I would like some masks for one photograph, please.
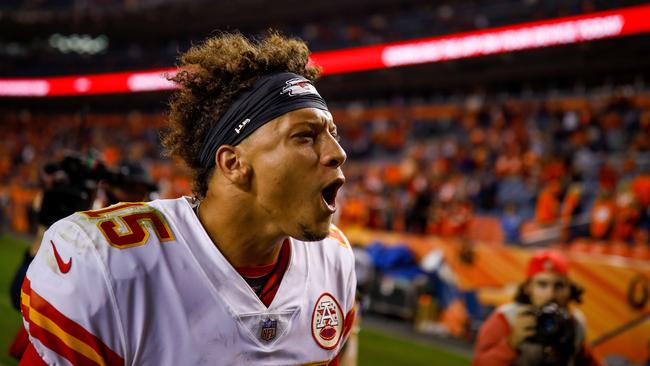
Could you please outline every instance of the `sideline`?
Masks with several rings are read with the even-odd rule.
[[[361,328],[367,328],[390,336],[394,336],[412,341],[419,344],[427,346],[433,346],[442,350],[452,352],[470,359],[473,357],[472,344],[458,339],[419,333],[414,330],[411,323],[396,319],[392,319],[388,317],[382,317],[371,314],[364,314],[361,323]]]

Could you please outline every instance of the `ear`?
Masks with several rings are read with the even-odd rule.
[[[244,157],[241,150],[237,146],[225,145],[221,145],[218,149],[215,155],[215,164],[225,178],[234,184],[239,186],[248,184],[249,178],[251,174],[251,170],[250,166]]]

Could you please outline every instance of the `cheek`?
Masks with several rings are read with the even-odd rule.
[[[558,294],[559,299],[563,300],[568,300],[570,297],[570,289],[563,289],[559,291],[559,296]]]
[[[271,208],[282,210],[291,207],[294,212],[311,199],[313,195],[314,181],[313,177],[314,165],[318,163],[317,158],[313,157],[314,153],[305,149],[294,148],[284,145],[279,145],[274,151],[268,153],[254,164],[254,179],[255,179],[260,201]]]
[[[305,192],[305,183],[306,179],[305,174],[301,174],[299,170],[289,162],[285,162],[275,166],[271,166],[259,172],[257,176],[260,196],[262,200],[275,205],[280,205],[292,206],[297,203],[299,204],[304,200]]]
[[[549,295],[550,297],[551,292],[544,288],[537,287],[533,287],[531,293],[530,292],[531,302],[535,305],[540,305],[548,301]]]

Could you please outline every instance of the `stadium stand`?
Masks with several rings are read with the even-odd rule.
[[[348,179],[341,216],[342,223],[375,229],[447,236],[469,235],[481,226],[481,240],[500,243],[505,237],[512,243],[559,242],[568,243],[581,238],[632,244],[648,237],[648,185],[650,162],[650,99],[649,94],[617,92],[609,96],[525,98],[491,101],[472,95],[462,103],[375,107],[366,107],[356,104],[335,111],[335,117],[340,125],[342,140],[351,160],[345,169]],[[16,186],[38,187],[38,169],[49,159],[60,157],[67,149],[97,154],[110,166],[127,157],[142,161],[161,185],[163,198],[189,192],[189,184],[181,178],[187,172],[175,162],[162,160],[157,131],[164,125],[164,115],[132,112],[126,115],[81,114],[45,115],[24,111],[7,117],[1,133],[11,142],[3,145],[0,179],[12,213],[18,205],[23,212],[30,203]],[[14,229],[25,230],[24,219],[14,215]]]

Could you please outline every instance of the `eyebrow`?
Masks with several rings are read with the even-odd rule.
[[[554,284],[552,285],[560,284],[564,284],[568,283],[564,280],[560,279],[555,280],[547,279],[537,279],[533,281],[539,284]]]
[[[307,125],[311,128],[316,129],[320,129],[324,127],[328,129],[339,130],[334,122],[330,123],[326,121],[325,122],[325,123],[314,121],[316,120],[306,120],[297,123],[292,127],[294,128],[303,127],[301,126]]]

